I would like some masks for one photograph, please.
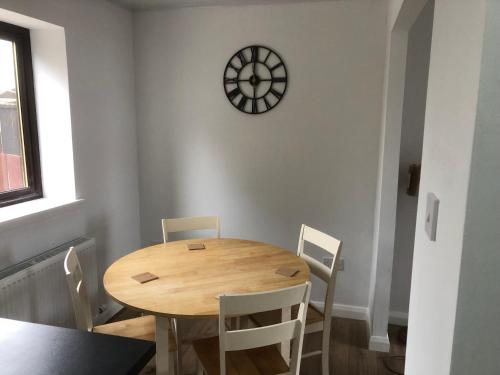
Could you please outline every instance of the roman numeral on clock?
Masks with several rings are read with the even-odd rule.
[[[251,62],[258,62],[259,60],[259,48],[258,46],[254,46],[252,47],[251,48]]]
[[[278,63],[274,66],[270,68],[271,73],[272,72],[280,67],[284,65],[283,62],[280,62]]]
[[[242,97],[239,103],[238,104],[238,109],[241,109],[239,110],[244,111],[246,106],[247,101],[247,97],[243,96]]]
[[[225,78],[224,81],[225,84],[236,84],[238,81],[238,77],[233,77],[231,78]]]
[[[264,97],[263,100],[264,98],[264,102],[267,110],[270,110],[272,106],[271,105],[267,99],[267,98]]]
[[[247,60],[243,52],[244,51],[240,51],[237,53],[237,57],[238,57],[240,61],[242,66],[246,65],[247,64]]]
[[[252,113],[254,114],[258,113],[257,99],[253,98],[255,99],[252,99]]]
[[[238,75],[239,73],[241,70],[242,69],[237,67],[231,62],[230,61],[229,66],[230,68],[234,70]]]
[[[241,92],[239,88],[238,87],[227,93],[229,100],[233,101],[237,96],[241,94]]]
[[[285,77],[273,77],[271,80],[271,82],[276,83],[283,83],[287,82],[287,78]]]
[[[266,56],[266,57],[263,62],[265,64],[271,55],[273,53],[269,50],[267,55]]]
[[[283,93],[281,93],[277,91],[273,88],[271,88],[270,90],[270,94],[271,93],[279,100],[283,97]]]

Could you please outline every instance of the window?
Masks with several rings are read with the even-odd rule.
[[[42,197],[42,191],[34,92],[30,37],[29,30],[6,23],[0,22],[0,207],[22,202]]]

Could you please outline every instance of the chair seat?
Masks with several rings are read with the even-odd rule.
[[[94,327],[93,332],[117,336],[139,339],[149,341],[155,341],[155,332],[156,326],[155,321],[155,317],[151,315],[119,321]],[[176,340],[169,328],[169,351],[172,352],[176,351]]]
[[[265,312],[251,315],[250,317],[256,326],[264,326],[277,323],[281,321],[281,310],[275,310],[273,311]],[[324,321],[324,314],[316,308],[313,305],[309,304],[306,319],[306,327],[314,324],[319,323]],[[291,318],[294,319],[297,317],[298,311],[298,306],[292,306]]]
[[[226,352],[226,363],[227,375],[275,375],[288,372],[289,368],[275,345],[261,348],[257,348],[240,351]],[[197,355],[199,362],[201,363],[206,375],[220,375],[219,348],[219,341],[218,337],[213,337],[193,342],[193,347]]]

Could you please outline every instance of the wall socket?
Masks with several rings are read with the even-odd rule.
[[[324,257],[323,260],[323,264],[328,267],[330,268],[332,266],[333,258],[334,257]],[[344,271],[344,258],[340,258],[338,265],[338,271]]]

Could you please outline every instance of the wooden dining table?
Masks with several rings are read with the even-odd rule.
[[[298,285],[309,280],[310,271],[306,262],[291,252],[276,246],[260,242],[238,239],[221,239],[205,238],[169,242],[156,245],[135,251],[119,259],[108,268],[104,275],[104,288],[111,297],[122,305],[156,317],[157,374],[168,374],[169,346],[168,331],[170,318],[182,318],[219,317],[219,295],[224,294],[265,292]],[[132,277],[143,273],[151,273],[159,278],[142,284]],[[292,277],[285,276],[275,272],[282,267],[299,271]],[[281,348],[284,358],[289,358],[290,348],[288,343],[282,343]],[[188,244],[204,244],[205,250],[188,250]],[[282,320],[291,319],[291,309],[287,308],[282,310]],[[178,343],[178,353],[182,352],[180,343]]]

